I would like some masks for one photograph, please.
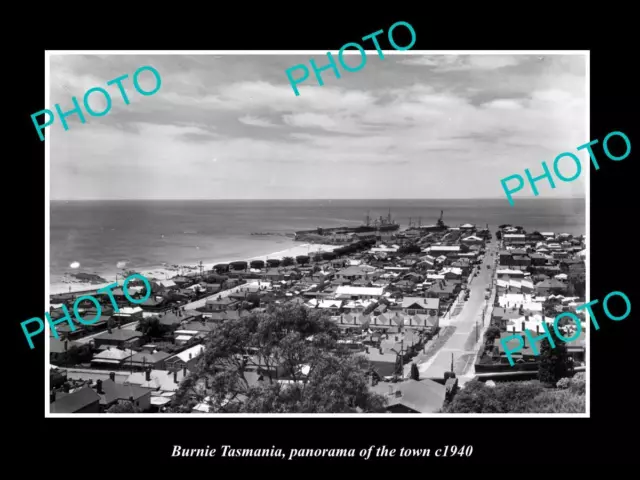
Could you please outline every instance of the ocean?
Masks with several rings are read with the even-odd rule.
[[[487,223],[492,230],[500,224],[522,225],[526,230],[566,232],[578,235],[586,232],[584,199],[561,199],[534,198],[518,200],[512,208],[505,199],[426,200],[257,200],[131,201],[52,201],[50,224],[50,262],[51,284],[60,283],[66,273],[90,273],[113,277],[120,267],[140,271],[162,267],[167,264],[194,265],[201,261],[206,264],[239,260],[284,250],[296,246],[297,242],[283,236],[252,236],[251,232],[290,233],[297,230],[334,226],[363,224],[368,210],[372,218],[386,216],[390,207],[393,219],[405,227],[421,218],[422,225],[435,224],[443,209],[445,223],[450,226],[471,223],[484,227]],[[74,270],[69,267],[75,261],[82,266]]]

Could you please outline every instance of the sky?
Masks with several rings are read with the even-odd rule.
[[[534,176],[542,174],[542,160],[552,168],[554,158],[562,152],[574,152],[582,159],[583,171],[578,180],[551,188],[546,180],[536,184],[544,197],[583,197],[589,160],[585,151],[576,152],[576,147],[590,141],[586,129],[586,57],[582,55],[444,55],[426,54],[397,55],[386,51],[382,60],[375,50],[367,52],[365,67],[355,73],[342,70],[339,80],[331,70],[322,71],[324,86],[318,85],[308,61],[313,58],[319,66],[329,63],[326,54],[287,55],[68,55],[50,55],[50,110],[58,103],[62,111],[72,110],[72,95],[81,103],[86,90],[101,86],[111,94],[112,108],[104,117],[87,116],[83,125],[76,114],[67,118],[69,129],[65,132],[58,118],[45,131],[51,142],[51,198],[55,200],[107,199],[303,199],[506,198],[499,180],[529,168]],[[133,72],[149,64],[161,74],[162,84],[157,94],[141,96],[132,85]],[[312,72],[306,81],[298,85],[300,96],[295,96],[284,70],[302,63]],[[105,82],[129,73],[123,84],[131,103],[126,106],[116,85],[107,86]],[[141,89],[152,90],[156,82],[148,70],[139,76]],[[97,112],[105,108],[104,96],[92,93],[88,104]],[[576,167],[565,158],[559,169],[567,177],[574,175]],[[357,66],[361,56],[344,55],[348,65]],[[533,196],[528,187],[513,198]]]

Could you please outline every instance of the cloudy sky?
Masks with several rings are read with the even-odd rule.
[[[415,198],[505,198],[499,180],[530,167],[533,174],[542,174],[540,163],[545,159],[551,168],[555,156],[587,142],[585,89],[586,61],[584,55],[387,55],[381,60],[375,51],[367,52],[367,65],[357,73],[344,72],[338,80],[330,70],[323,72],[324,86],[318,86],[313,74],[299,86],[301,95],[296,97],[286,77],[285,69],[315,59],[318,65],[327,64],[322,55],[51,55],[50,108],[58,102],[63,111],[72,109],[71,95],[81,100],[87,89],[103,85],[112,95],[113,107],[105,117],[88,117],[84,125],[75,116],[68,118],[69,130],[65,132],[58,119],[46,131],[51,140],[51,198],[56,199],[134,199]],[[151,64],[162,75],[162,86],[156,94],[146,97],[134,91],[131,78],[136,68]],[[579,181],[560,183],[554,191],[547,184],[538,186],[542,195],[550,197],[584,196],[585,167]],[[124,83],[131,103],[125,106],[116,86],[105,87],[107,81],[127,73],[131,76]],[[149,91],[156,82],[147,71],[140,76],[141,86]],[[89,105],[99,112],[105,106],[100,94],[93,94]],[[570,177],[576,168],[568,162],[560,171]],[[346,60],[355,66],[360,55]],[[590,165],[582,151],[583,167]]]

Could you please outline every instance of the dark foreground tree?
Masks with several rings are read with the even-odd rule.
[[[417,365],[414,363],[412,363],[411,366],[410,374],[410,378],[414,380],[419,381],[419,371]]]
[[[151,316],[153,317],[142,318],[137,325],[136,330],[151,338],[160,338],[164,336],[168,332],[172,329],[168,326],[162,324],[157,316]]]
[[[565,343],[556,337],[554,340],[556,347],[552,349],[548,340],[543,340],[540,346],[540,364],[538,372],[538,378],[540,382],[546,385],[555,385],[557,381],[564,377],[567,377],[569,373],[569,363],[567,347]]]
[[[142,410],[134,405],[132,401],[125,401],[119,400],[116,404],[112,405],[109,409],[107,409],[105,413],[142,413]]]
[[[582,413],[586,411],[584,379],[576,376],[569,381],[569,389],[547,389],[538,381],[515,382],[499,383],[491,387],[482,382],[475,380],[468,382],[461,391],[456,394],[452,401],[441,410],[445,413]]]
[[[230,319],[217,324],[205,342],[206,349],[193,371],[182,383],[171,406],[172,412],[188,412],[198,403],[206,402],[210,412],[295,413],[347,413],[359,411],[372,412],[384,411],[385,397],[369,392],[362,358],[354,356],[337,344],[338,332],[336,325],[324,314],[297,306],[287,305],[274,308],[267,312],[258,312],[238,320]]]
[[[295,262],[294,261],[293,257],[283,257],[281,261],[281,266],[285,267],[288,266],[294,265]]]

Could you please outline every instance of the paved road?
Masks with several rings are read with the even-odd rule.
[[[498,245],[493,241],[487,247],[485,257],[480,267],[480,274],[473,279],[469,287],[470,291],[469,299],[459,315],[451,321],[450,325],[456,327],[456,331],[443,346],[439,352],[427,362],[418,366],[421,378],[443,378],[445,372],[450,370],[452,357],[457,371],[464,369],[469,362],[473,362],[473,357],[475,342],[475,334],[474,330],[477,318],[482,327],[481,313],[486,302],[484,298],[486,288],[490,285],[491,277],[494,272],[494,263]],[[492,269],[486,269],[487,265],[491,265]],[[477,338],[480,338],[480,331]],[[489,255],[490,251],[494,255]]]

